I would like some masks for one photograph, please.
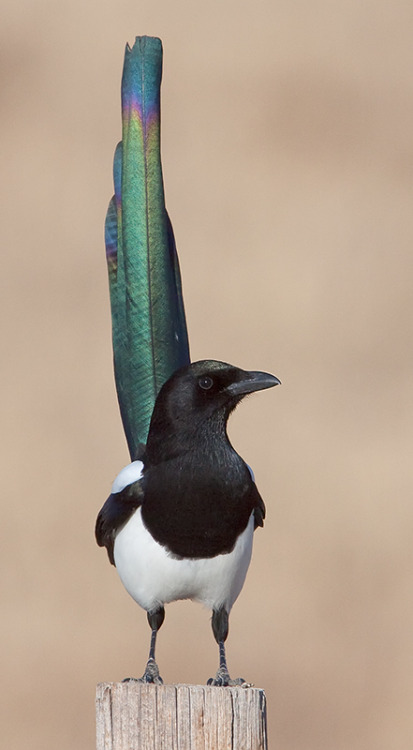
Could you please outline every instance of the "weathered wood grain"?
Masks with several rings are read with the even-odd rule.
[[[194,685],[168,685],[158,686],[132,682],[120,683],[101,683],[97,686],[96,703],[97,750],[267,750],[266,700],[264,691],[256,688],[227,687],[223,688]]]

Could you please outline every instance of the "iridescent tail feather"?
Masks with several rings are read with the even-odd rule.
[[[160,39],[149,37],[137,37],[133,47],[126,46],[122,83],[122,141],[117,145],[114,161],[114,195],[109,205],[105,227],[105,237],[110,288],[115,378],[121,415],[131,457],[135,457],[138,445],[146,440],[155,399],[162,385],[176,369],[190,363],[189,349],[178,260],[172,227],[166,211],[160,153],[160,90],[162,71],[162,45]]]

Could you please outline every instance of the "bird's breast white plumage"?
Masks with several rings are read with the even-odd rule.
[[[251,558],[254,527],[253,513],[246,528],[239,536],[232,552],[205,559],[178,559],[169,554],[165,548],[153,539],[143,522],[139,507],[117,535],[114,544],[114,557],[117,570],[123,584],[128,592],[137,603],[147,611],[169,602],[181,599],[193,599],[212,609],[217,609],[224,605],[229,613],[242,588]]]

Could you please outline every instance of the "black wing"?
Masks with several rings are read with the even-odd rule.
[[[254,528],[255,530],[258,526],[263,527],[264,523],[264,519],[266,514],[265,504],[254,482],[254,497],[255,501],[254,510]]]
[[[103,506],[98,515],[95,528],[96,541],[99,546],[106,547],[109,559],[111,564],[115,565],[113,552],[114,542],[117,533],[128,520],[136,509],[142,504],[143,496],[143,490],[140,480],[126,486],[120,493],[115,493],[110,495]]]

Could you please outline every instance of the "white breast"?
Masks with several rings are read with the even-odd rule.
[[[143,523],[139,507],[115,538],[114,555],[117,571],[127,591],[138,604],[148,611],[159,605],[180,599],[191,599],[201,602],[209,608],[217,609],[224,604],[229,612],[242,588],[251,559],[254,519],[252,514],[245,530],[239,537],[232,552],[207,559],[177,559],[168,554],[164,547],[155,541]]]

